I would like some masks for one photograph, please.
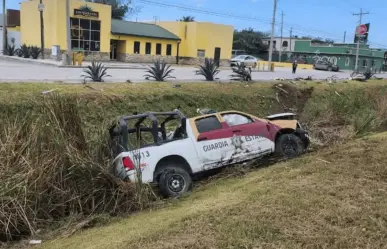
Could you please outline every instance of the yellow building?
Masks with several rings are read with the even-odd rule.
[[[117,20],[111,18],[111,6],[107,5],[87,2],[80,0],[70,0],[71,49],[83,51],[87,60],[116,60],[128,62],[151,62],[157,58],[161,58],[170,63],[190,64],[199,62],[203,57],[215,58],[221,60],[230,59],[233,39],[233,27],[208,23],[163,22],[158,24],[142,23]],[[43,0],[44,7],[43,11],[44,29],[44,50],[46,55],[59,59],[67,49],[67,39],[66,0]],[[21,41],[28,45],[41,46],[39,0],[32,0],[21,3],[20,23]],[[60,53],[56,53],[54,48],[59,48]]]
[[[220,60],[221,64],[227,61],[231,58],[233,41],[233,34],[234,30],[233,26],[216,24],[205,22],[157,22],[158,25],[168,30],[181,38],[181,42],[179,50],[180,61],[184,64],[195,64],[202,60],[200,59],[206,57]]]

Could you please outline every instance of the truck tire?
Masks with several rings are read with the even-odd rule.
[[[182,168],[178,166],[174,166],[170,165],[172,166],[167,166],[161,174],[158,183],[161,194],[165,197],[178,197],[185,193],[189,192],[192,188],[192,179],[190,175],[187,171]]]
[[[297,157],[303,153],[305,148],[304,144],[300,138],[297,135],[293,134],[282,134],[276,141],[276,146],[275,144],[276,150],[276,154],[281,157],[286,159],[293,158]]]

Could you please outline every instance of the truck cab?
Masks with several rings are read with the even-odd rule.
[[[124,180],[141,181],[145,183],[157,183],[163,196],[177,196],[190,190],[192,186],[192,174],[208,170],[259,158],[277,151],[288,157],[295,157],[302,153],[308,145],[308,141],[297,126],[298,121],[284,119],[282,115],[273,116],[269,119],[261,119],[249,114],[237,111],[217,112],[187,119],[178,109],[171,112],[151,112],[120,117],[110,129],[114,154],[114,174]],[[290,149],[281,148],[290,140]],[[288,134],[285,140],[281,134],[281,133]],[[278,149],[278,143],[282,143]]]

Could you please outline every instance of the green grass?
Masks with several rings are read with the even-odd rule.
[[[256,170],[242,177],[229,179],[218,179],[180,201],[172,201],[169,207],[154,211],[147,211],[120,220],[104,227],[89,229],[69,238],[43,242],[43,248],[94,248],[269,248],[384,248],[387,231],[387,208],[387,194],[386,183],[387,169],[382,162],[386,162],[387,133],[353,141],[346,144],[325,149],[298,159]]]

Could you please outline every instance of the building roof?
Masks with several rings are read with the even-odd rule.
[[[159,26],[154,24],[135,22],[125,21],[112,19],[112,24],[111,33],[119,35],[128,35],[144,37],[157,38],[175,40],[182,40],[178,36]]]

